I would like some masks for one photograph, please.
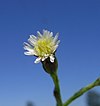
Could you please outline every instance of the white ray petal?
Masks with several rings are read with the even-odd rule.
[[[31,47],[28,43],[24,43],[24,49],[30,51],[34,51],[32,45]]]
[[[51,32],[50,35],[51,38],[53,36],[53,32]]]
[[[36,44],[37,40],[35,40],[30,37],[28,40],[29,43],[33,46]]]
[[[43,61],[49,57],[43,57],[42,60]]]
[[[33,49],[28,46],[24,46],[24,49],[30,51],[30,52],[35,51]]]
[[[47,36],[49,32],[50,31],[44,30],[43,31],[43,36]]]
[[[42,34],[38,31],[37,30],[38,37],[42,37]]]
[[[35,55],[31,52],[24,52],[25,55]]]
[[[56,43],[58,39],[59,33],[57,33],[54,38],[53,41],[55,43]]]
[[[59,39],[56,43],[57,46],[60,42],[60,41]]]
[[[25,46],[27,46],[31,48],[33,47],[29,44],[25,42],[22,44]]]
[[[35,40],[37,40],[37,37],[34,35],[30,35],[30,39],[31,38]]]
[[[54,57],[52,54],[50,57],[50,61],[53,63],[55,58]]]
[[[39,63],[41,61],[41,57],[39,57],[33,62],[35,63]]]
[[[58,47],[58,45],[55,45],[53,48],[53,54],[55,52]]]

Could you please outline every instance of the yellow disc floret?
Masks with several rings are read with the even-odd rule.
[[[52,43],[53,39],[52,37],[44,36],[42,38],[38,39],[38,40],[34,46],[34,50],[35,50],[38,56],[43,57],[46,55],[50,55],[53,51],[52,49],[54,45],[53,41]]]

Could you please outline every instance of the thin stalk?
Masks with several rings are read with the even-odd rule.
[[[77,92],[64,103],[63,106],[67,106],[71,103],[76,99],[82,95],[86,92],[93,88],[97,86],[100,86],[100,78],[99,78],[92,83],[81,89]]]
[[[57,104],[56,106],[63,106],[63,105],[60,92],[59,80],[57,75],[58,74],[55,73],[51,74],[51,76],[53,80],[55,86],[54,91],[54,96],[56,100]]]

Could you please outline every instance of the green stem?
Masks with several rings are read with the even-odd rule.
[[[54,94],[57,104],[57,106],[63,106],[63,105],[60,92],[59,80],[57,75],[58,74],[54,73],[52,74],[51,75],[51,76],[53,80],[55,86],[54,90]]]
[[[64,103],[63,106],[67,106],[71,103],[76,99],[82,95],[86,92],[93,88],[97,86],[100,86],[100,78],[99,78],[92,83],[85,87],[81,89],[77,92]]]

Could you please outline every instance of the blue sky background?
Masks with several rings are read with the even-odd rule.
[[[60,35],[59,38],[61,42],[58,49],[56,54],[59,62],[59,70],[58,72],[61,86],[61,90],[63,101],[67,99],[77,90],[86,85],[90,83],[100,76],[100,0],[0,0],[0,50],[1,48],[0,57],[0,106],[25,106],[27,101],[32,101],[38,106],[55,106],[55,100],[52,93],[54,87],[51,79],[48,74],[44,72],[40,64],[34,64],[35,57],[27,56],[24,55],[23,44],[28,39],[30,34],[36,35],[37,30],[38,31],[42,32],[43,28],[54,32],[55,35],[58,31]],[[78,99],[69,106],[86,106],[86,98],[85,100],[86,94],[79,99]],[[100,91],[100,86],[96,90]]]

